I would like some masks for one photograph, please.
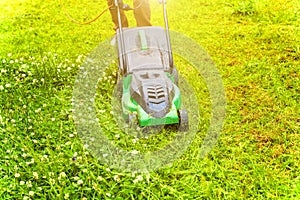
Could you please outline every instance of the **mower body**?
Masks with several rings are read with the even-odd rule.
[[[134,28],[124,28],[122,31],[122,36],[123,40],[120,39],[120,33],[118,30],[116,35],[118,43],[123,42],[122,47],[125,49],[120,49],[121,45],[117,44],[119,60],[119,66],[120,82],[122,85],[122,95],[121,100],[123,116],[130,124],[135,123],[142,127],[147,126],[151,126],[171,124],[180,124],[181,95],[178,86],[178,76],[176,68],[171,65],[170,54],[168,50],[167,41],[165,30],[161,27],[138,27]]]

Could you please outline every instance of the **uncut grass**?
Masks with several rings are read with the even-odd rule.
[[[199,198],[216,199],[298,199],[300,194],[299,163],[299,105],[299,1],[273,1],[265,6],[266,1],[253,1],[247,7],[240,1],[227,2],[216,0],[211,2],[195,1],[188,3],[180,0],[168,3],[171,28],[190,36],[203,46],[214,59],[223,77],[227,96],[227,116],[225,126],[217,145],[207,157],[199,160],[197,150],[202,140],[201,133],[183,157],[173,164],[151,174],[136,182],[137,174],[132,177],[118,172],[97,162],[83,147],[77,135],[71,119],[71,105],[72,85],[79,67],[75,60],[79,54],[86,54],[101,41],[112,35],[110,18],[107,14],[92,26],[78,26],[70,23],[62,14],[58,14],[59,4],[55,2],[30,1],[3,3],[1,19],[1,69],[7,70],[6,74],[1,71],[1,84],[4,88],[1,92],[1,135],[1,172],[0,185],[1,197],[6,199],[37,198],[68,198],[75,199],[84,198],[121,198],[160,199],[164,198],[189,199]],[[58,54],[59,59],[56,64],[52,59],[43,63],[43,54],[50,51]],[[58,73],[56,69],[59,63],[66,63],[65,59],[69,59],[72,70]],[[23,57],[29,68],[27,72],[20,68],[20,64],[9,62]],[[158,11],[153,11],[153,23],[161,23],[162,19]],[[29,58],[32,56],[44,66],[46,72],[51,72],[49,76]],[[74,18],[83,19],[75,5]],[[32,175],[37,171],[38,177]],[[11,10],[8,5],[13,5]]]

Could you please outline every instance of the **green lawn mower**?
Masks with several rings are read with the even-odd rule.
[[[188,120],[188,114],[186,110],[182,109],[181,94],[178,85],[178,73],[174,65],[170,42],[170,38],[165,1],[162,1],[164,16],[165,28],[152,26],[129,28],[122,28],[120,10],[124,8],[128,9],[128,6],[124,6],[123,2],[119,0],[115,0],[115,4],[118,14],[119,27],[116,33],[117,48],[119,63],[118,83],[122,91],[121,97],[122,113],[126,122],[132,127],[154,127],[164,125],[177,125],[179,131],[188,131],[189,127]]]

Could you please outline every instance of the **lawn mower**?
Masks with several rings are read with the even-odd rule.
[[[178,73],[173,62],[173,57],[171,49],[170,38],[165,0],[162,1],[164,16],[165,27],[151,26],[128,28],[122,28],[120,10],[130,10],[127,4],[123,4],[122,0],[115,0],[115,8],[118,12],[118,23],[119,27],[116,31],[116,39],[118,58],[118,83],[122,91],[121,99],[122,111],[123,117],[130,127],[154,127],[164,125],[177,125],[179,131],[188,131],[188,114],[186,110],[182,109],[181,94],[178,85]]]

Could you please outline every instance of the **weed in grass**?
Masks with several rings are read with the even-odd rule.
[[[256,13],[257,11],[255,5],[255,1],[251,0],[247,0],[243,1],[238,1],[237,3],[233,3],[232,8],[233,6],[233,14],[235,15],[239,15],[243,16],[252,15]]]

